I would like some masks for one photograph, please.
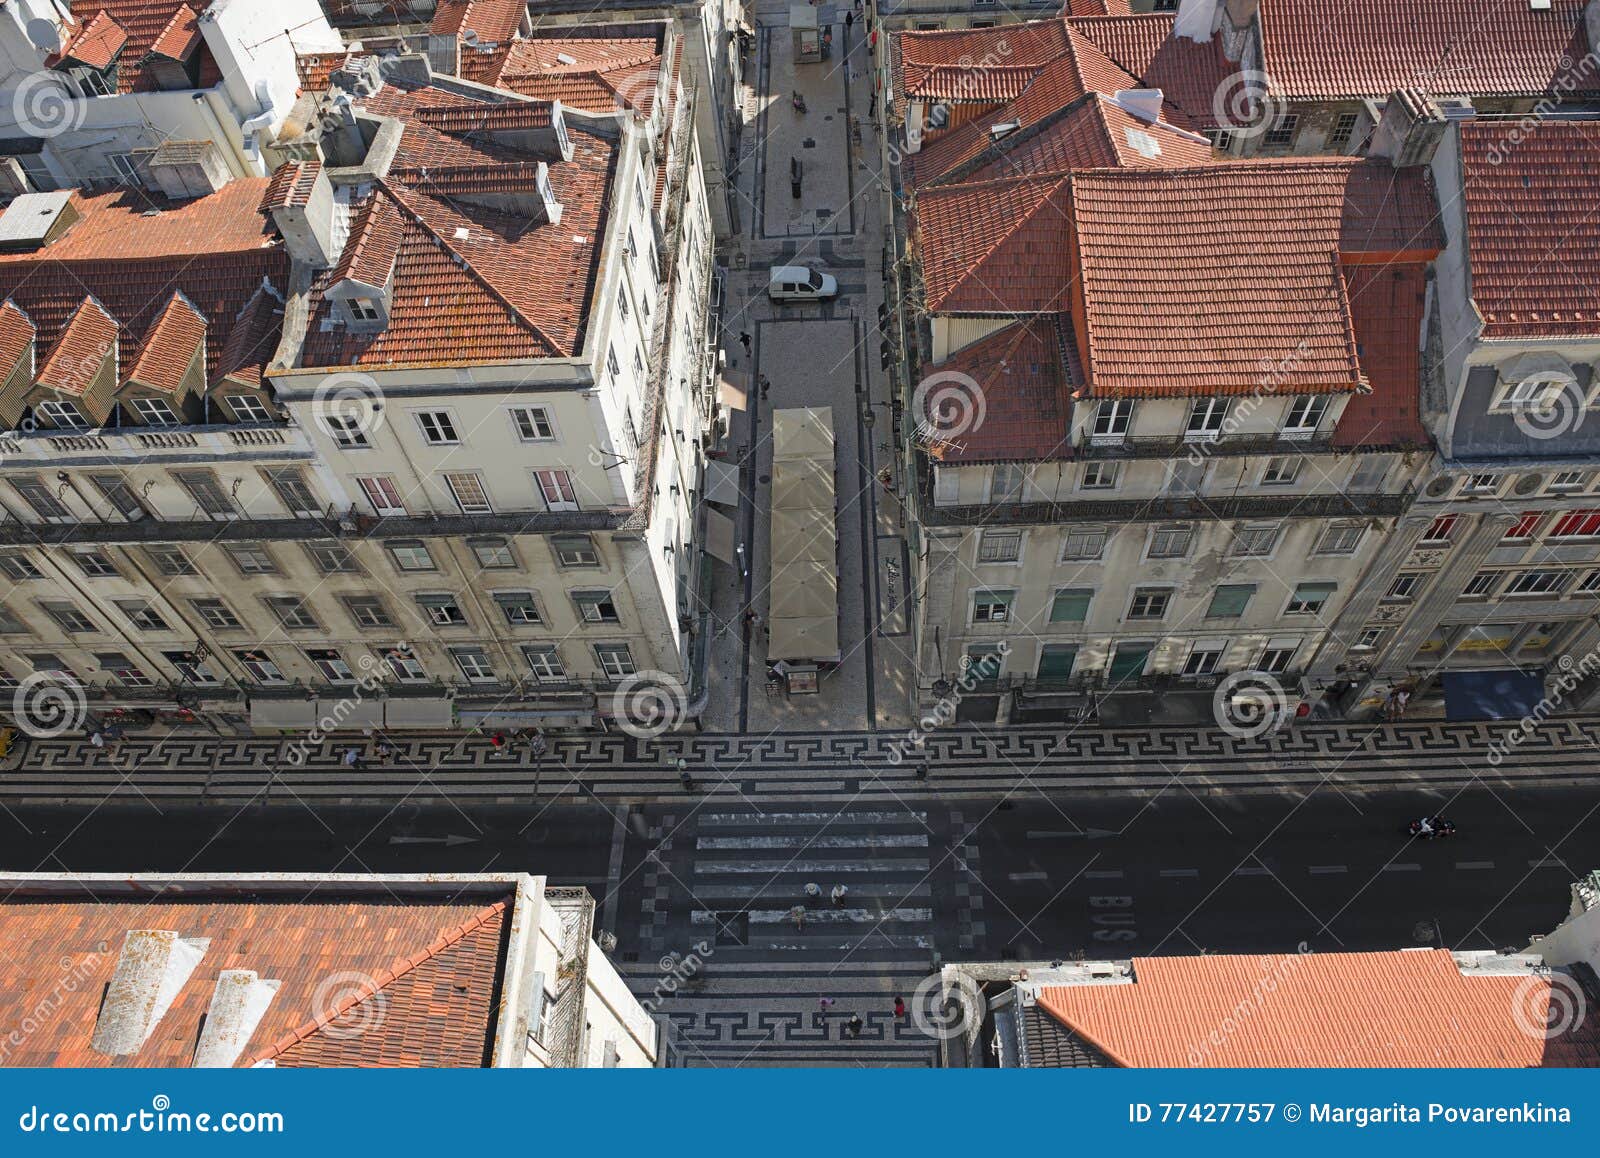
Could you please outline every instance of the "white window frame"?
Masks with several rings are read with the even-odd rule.
[[[562,468],[540,468],[533,471],[535,485],[547,509],[552,512],[578,511],[579,507],[572,471]]]
[[[53,428],[67,430],[84,430],[91,429],[92,425],[88,418],[74,402],[60,400],[46,400],[38,404],[39,410],[49,421]]]
[[[473,471],[440,472],[440,476],[461,513],[465,515],[486,515],[494,513],[494,507],[489,498],[487,487],[481,473]],[[476,494],[466,493],[475,489]]]
[[[1184,436],[1185,442],[1212,442],[1218,440],[1231,407],[1228,400],[1216,397],[1193,399],[1187,419]]]
[[[425,444],[431,446],[458,446],[462,444],[459,428],[453,410],[446,408],[428,408],[411,411],[415,422]]]
[[[560,437],[549,406],[540,405],[522,405],[508,408],[508,413],[519,441],[526,442],[542,442],[557,441]],[[539,433],[541,425],[549,432]]]
[[[1259,483],[1262,486],[1292,486],[1298,482],[1304,470],[1306,459],[1302,456],[1276,456],[1268,459],[1263,468]]]
[[[407,514],[400,491],[392,476],[357,476],[355,481],[378,517],[385,517],[395,515],[403,516]],[[388,502],[392,497],[393,505]]]
[[[1090,444],[1095,445],[1119,445],[1125,441],[1130,431],[1135,404],[1133,399],[1108,399],[1100,402],[1091,420],[1090,429]]]
[[[245,423],[272,423],[273,414],[261,399],[252,395],[229,395],[223,397],[223,401],[236,422]]]
[[[1300,395],[1291,400],[1285,412],[1284,424],[1280,434],[1285,441],[1304,441],[1312,439],[1326,416],[1329,406],[1327,398],[1320,395]]]

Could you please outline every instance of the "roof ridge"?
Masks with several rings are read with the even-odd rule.
[[[521,309],[484,273],[452,245],[413,208],[405,203],[398,190],[391,187],[387,180],[379,179],[376,183],[378,188],[388,194],[393,202],[443,248],[459,265],[512,315],[518,323],[522,324],[544,343],[555,357],[562,357],[562,348],[540,326],[524,315]]]
[[[247,1064],[247,1068],[280,1055],[289,1048],[308,1038],[359,1004],[374,996],[488,923],[493,918],[507,909],[509,902],[503,899],[489,905],[464,921],[441,931],[430,945],[409,957],[399,957],[387,968],[373,978],[374,985],[360,985],[325,1014],[314,1014],[311,1020],[285,1033],[272,1044],[253,1056]]]

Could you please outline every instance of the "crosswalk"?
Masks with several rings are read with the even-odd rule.
[[[895,1018],[896,995],[910,1003],[918,985],[934,971],[935,928],[941,916],[953,926],[950,891],[937,885],[950,877],[948,842],[934,835],[924,811],[892,809],[758,811],[751,809],[699,811],[676,828],[658,875],[669,918],[655,914],[655,955],[623,967],[633,989],[671,1023],[676,1062],[686,1066],[922,1066],[934,1064],[938,1042],[920,1030],[909,1015]],[[659,978],[663,967],[695,955],[695,978],[662,996]],[[845,1036],[852,1015],[863,1019],[859,1038]],[[848,890],[837,905],[829,897],[836,884]]]

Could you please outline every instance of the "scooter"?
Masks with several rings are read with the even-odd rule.
[[[797,91],[792,91],[791,103],[794,110],[799,113],[804,114],[808,111],[806,103],[803,94]]]
[[[1442,817],[1424,817],[1410,822],[1407,831],[1411,837],[1429,840],[1452,836],[1456,831],[1456,826],[1450,821]]]

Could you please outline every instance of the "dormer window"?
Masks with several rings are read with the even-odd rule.
[[[75,403],[66,401],[46,401],[39,404],[39,410],[42,417],[54,427],[60,429],[78,430],[89,429],[91,425]]]
[[[347,307],[353,320],[360,322],[377,322],[382,320],[383,312],[377,303],[371,298],[349,298],[347,302]]]
[[[157,426],[172,426],[180,424],[178,416],[170,404],[161,399],[147,398],[138,398],[130,401],[129,405],[144,425]]]

